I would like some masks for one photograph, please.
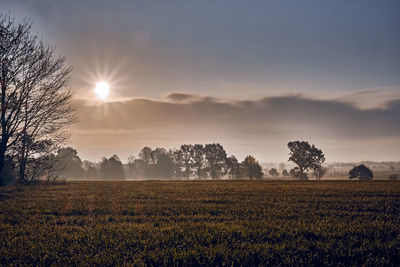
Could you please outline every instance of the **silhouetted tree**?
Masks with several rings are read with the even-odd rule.
[[[84,170],[82,166],[82,162],[76,150],[70,147],[66,147],[58,150],[55,159],[58,163],[59,164],[61,169],[62,169],[61,174],[62,178],[83,178],[84,174]]]
[[[174,174],[174,170],[175,168],[173,160],[167,153],[163,154],[159,154],[158,157],[157,162],[155,166],[156,173],[157,177],[164,178],[172,178]]]
[[[149,165],[153,163],[152,158],[152,149],[149,147],[144,147],[139,153],[139,159],[143,161],[146,165]]]
[[[85,174],[84,174],[86,179],[94,179],[98,178],[98,173],[96,167],[94,163],[86,160],[84,160],[82,164],[82,166],[85,172]]]
[[[289,161],[293,162],[298,166],[291,170],[291,173],[293,176],[302,180],[307,180],[308,177],[306,172],[310,170],[315,170],[325,161],[325,157],[322,151],[314,146],[305,141],[294,141],[288,143],[288,147],[290,151],[289,156]]]
[[[141,178],[147,177],[147,173],[148,173],[147,169],[149,165],[146,164],[143,160],[139,159],[134,159],[132,164],[129,166],[132,177]]]
[[[236,179],[243,178],[241,177],[240,164],[235,156],[231,155],[233,156],[228,157],[226,161],[226,165],[227,171],[230,177]]]
[[[206,160],[207,158],[208,170],[209,168],[211,178],[214,179],[220,178],[223,175],[226,168],[225,164],[227,156],[225,151],[222,145],[221,145],[217,143],[215,144],[207,144],[204,149]]]
[[[182,158],[183,173],[185,178],[185,179],[189,179],[190,175],[191,177],[193,166],[193,160],[192,155],[193,147],[194,146],[185,144],[180,147]]]
[[[35,158],[31,158],[29,163],[29,167],[26,171],[25,176],[26,174],[25,180],[30,181],[39,178],[48,182],[53,182],[60,177],[63,170],[62,164],[59,164],[58,160],[55,155],[51,153],[51,154],[44,155]]]
[[[113,178],[118,179],[124,178],[123,165],[118,156],[117,155],[113,155],[110,159],[109,157],[109,165],[111,168],[111,172]]]
[[[164,148],[157,148],[150,152],[151,163],[154,164],[156,164],[160,155],[163,155],[168,154],[167,150]]]
[[[398,179],[398,175],[396,174],[392,174],[394,175],[391,175],[387,178],[390,180],[397,180]]]
[[[289,174],[287,170],[285,169],[283,169],[282,172],[282,176],[289,176]]]
[[[243,171],[243,175],[244,177],[248,177],[250,179],[258,179],[262,178],[263,174],[261,165],[257,162],[255,158],[251,156],[247,156],[241,164],[242,169]]]
[[[367,167],[363,164],[362,164],[352,168],[349,172],[349,179],[352,179],[357,178],[360,180],[372,180],[373,178],[373,172]]]
[[[179,149],[173,151],[173,156],[175,168],[174,169],[174,175],[176,179],[180,179],[183,178],[184,175],[182,170],[183,168],[183,152]]]
[[[192,156],[193,165],[197,178],[202,178],[204,177],[206,173],[205,166],[206,161],[205,156],[204,146],[201,144],[194,144],[196,145],[192,146],[191,156]]]
[[[54,49],[38,39],[37,35],[31,34],[31,23],[26,21],[18,22],[8,16],[0,15],[0,74],[1,90],[0,101],[1,109],[0,120],[1,130],[0,153],[0,175],[3,170],[7,156],[17,157],[19,166],[19,179],[25,180],[26,167],[29,161],[37,165],[37,159],[42,156],[49,155],[57,149],[68,137],[66,127],[76,121],[71,103],[72,91],[67,87],[70,77],[71,68],[64,67],[65,58],[54,56]]]
[[[117,155],[114,155],[108,159],[107,158],[103,158],[101,163],[100,164],[100,173],[102,174],[103,178],[112,179],[119,179],[124,178],[123,168],[122,167],[122,163]]]
[[[278,176],[279,174],[276,168],[272,168],[269,170],[269,174],[274,177]]]

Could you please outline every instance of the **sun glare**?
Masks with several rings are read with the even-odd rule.
[[[107,99],[108,96],[110,92],[110,87],[108,83],[103,81],[101,82],[96,83],[96,86],[94,91],[98,99],[103,100]]]

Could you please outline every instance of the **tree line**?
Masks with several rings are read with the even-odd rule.
[[[30,160],[41,162],[48,160],[52,160],[51,168],[35,169],[36,175],[32,175],[30,181],[41,180],[54,181],[59,178],[66,179],[171,179],[179,180],[200,179],[219,179],[223,177],[233,179],[260,179],[265,178],[260,164],[253,156],[249,155],[241,163],[234,155],[228,156],[222,145],[216,143],[204,145],[200,144],[191,145],[185,144],[176,149],[155,148],[145,147],[141,149],[137,156],[130,156],[126,164],[122,163],[118,156],[114,155],[109,158],[103,157],[99,163],[81,159],[76,149],[69,147],[61,148],[55,153]],[[327,170],[321,165],[325,158],[321,150],[305,141],[294,141],[288,143],[290,161],[297,165],[289,171],[284,168],[286,164],[280,163],[281,175],[301,180],[309,180],[309,174],[320,180]],[[353,168],[349,172],[349,179],[369,180],[373,179],[373,172],[362,164]],[[276,168],[271,168],[268,173],[271,177],[276,177],[280,174]],[[397,179],[396,176],[389,179]],[[14,176],[7,179],[15,179]]]
[[[174,179],[178,180],[201,179],[221,179],[222,177],[234,179],[263,179],[264,175],[261,165],[253,156],[249,155],[241,162],[233,155],[228,157],[226,152],[221,144],[216,143],[212,144],[185,144],[176,149],[155,148],[145,147],[139,151],[137,156],[130,156],[127,163],[123,164],[116,154],[109,158],[103,157],[100,162],[82,161],[75,149],[68,147],[59,149],[57,153],[52,156],[56,164],[57,168],[52,169],[53,173],[52,177],[58,176],[65,179],[123,179],[127,178],[136,179]],[[308,180],[310,175],[320,180],[326,172],[326,168],[322,166],[325,157],[321,150],[305,141],[293,141],[288,143],[289,153],[289,160],[297,165],[288,172],[285,168],[285,164],[280,163],[281,175],[301,180]],[[372,180],[373,172],[363,164],[353,168],[349,172],[349,179]],[[280,174],[276,168],[271,168],[268,172],[271,177],[276,177]],[[396,179],[396,176],[389,179]]]
[[[253,156],[249,155],[241,162],[233,155],[228,157],[226,152],[222,145],[218,143],[211,144],[185,144],[176,149],[155,148],[145,147],[138,153],[137,157],[130,156],[127,164],[123,164],[117,155],[107,158],[104,157],[99,163],[95,163],[88,161],[82,161],[79,157],[76,150],[72,148],[64,148],[59,150],[56,156],[63,170],[62,177],[67,178],[106,179],[140,178],[155,179],[176,179],[180,180],[197,179],[219,179],[223,177],[229,177],[235,179],[247,178],[252,179],[259,179],[263,177],[262,167],[259,163]]]

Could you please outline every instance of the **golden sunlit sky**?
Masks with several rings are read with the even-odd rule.
[[[286,145],[289,140],[307,140],[319,147],[325,152],[328,161],[400,160],[400,132],[400,2],[363,0],[349,1],[133,1],[100,1],[0,0],[0,9],[19,19],[29,18],[42,39],[57,47],[57,52],[66,56],[68,64],[74,67],[71,86],[77,91],[74,101],[80,122],[73,128],[70,145],[76,148],[82,158],[93,160],[117,154],[124,160],[138,152],[143,146],[173,148],[185,143],[221,143],[229,153],[242,158],[250,153],[261,161],[286,161],[288,152]]]

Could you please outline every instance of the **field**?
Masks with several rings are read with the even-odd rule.
[[[287,181],[221,181],[163,182],[159,181],[137,182],[85,182],[81,181],[55,185],[42,185],[0,188],[0,262],[2,266],[22,265],[168,265],[339,265],[400,266],[400,181],[374,181],[370,182],[344,181],[305,182]]]

